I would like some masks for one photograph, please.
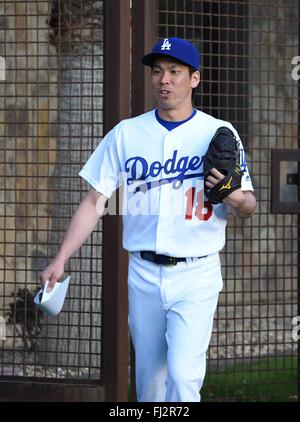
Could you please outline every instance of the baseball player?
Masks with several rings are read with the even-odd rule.
[[[157,108],[137,117],[121,121],[103,138],[79,174],[92,186],[75,212],[58,254],[41,275],[42,283],[49,279],[51,287],[63,274],[64,266],[69,257],[78,249],[91,233],[104,211],[107,201],[116,189],[123,187],[123,246],[129,253],[128,289],[129,295],[129,326],[135,350],[136,362],[136,385],[138,401],[165,402],[195,402],[200,400],[200,392],[205,375],[206,353],[212,332],[213,318],[222,284],[219,252],[224,246],[227,211],[231,208],[237,216],[248,217],[255,211],[256,203],[242,145],[237,132],[229,122],[219,120],[201,111],[194,109],[192,103],[193,91],[200,82],[200,54],[192,43],[178,38],[168,38],[156,43],[151,53],[142,57],[142,64],[151,67],[152,90],[157,103]],[[234,170],[223,172],[214,167],[204,166],[210,143],[213,138],[223,145],[232,138],[238,143],[239,163]],[[218,136],[214,136],[219,127],[226,128]],[[225,159],[228,155],[226,151],[220,158]]]

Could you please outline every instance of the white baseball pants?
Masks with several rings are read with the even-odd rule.
[[[200,392],[204,379],[206,368],[206,354],[212,331],[214,314],[216,309],[219,293],[223,286],[220,263],[219,254],[213,254],[201,259],[191,260],[187,263],[181,262],[174,266],[163,266],[141,259],[139,253],[133,253],[130,258],[128,283],[129,297],[129,326],[135,350],[136,363],[136,380],[137,400],[141,402],[195,402],[200,401]]]

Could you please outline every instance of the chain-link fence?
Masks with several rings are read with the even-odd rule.
[[[101,258],[102,236],[101,225],[84,246],[71,260],[65,272],[72,275],[65,307],[58,317],[46,317],[33,306],[32,298],[39,284],[38,275],[56,254],[71,216],[87,189],[78,176],[78,172],[102,136],[103,128],[103,1],[31,1],[3,0],[0,5],[0,55],[5,58],[5,80],[0,82],[1,111],[0,184],[0,301],[1,313],[6,321],[6,339],[0,353],[0,374],[4,377],[30,377],[75,382],[100,382],[101,377],[102,277],[102,263]]]

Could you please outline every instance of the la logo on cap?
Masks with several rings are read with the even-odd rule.
[[[161,50],[170,50],[172,44],[169,41],[167,37],[165,40],[164,38],[164,41],[161,47]]]

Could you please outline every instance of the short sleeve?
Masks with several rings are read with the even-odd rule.
[[[118,132],[116,127],[106,135],[96,148],[79,173],[80,176],[85,180],[96,190],[108,198],[112,195],[115,190],[120,186],[122,178],[121,175],[121,171],[120,160],[117,147],[117,136]]]
[[[242,174],[241,186],[241,190],[246,191],[254,191],[247,163],[246,156],[243,145],[238,133],[235,128],[231,125],[231,128],[236,136],[239,142],[240,158],[240,163]]]

